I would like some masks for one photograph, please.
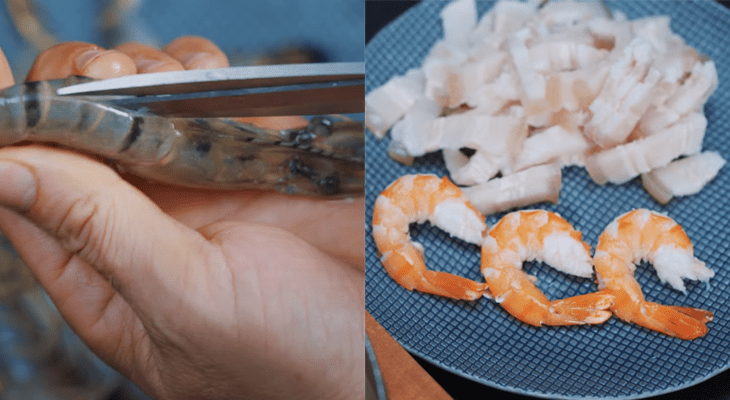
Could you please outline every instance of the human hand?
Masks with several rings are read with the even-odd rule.
[[[124,179],[102,162],[68,151],[39,146],[19,146],[0,149],[0,227],[76,333],[99,356],[156,398],[318,398],[364,398],[364,200],[360,199],[335,201],[295,197],[260,191],[203,191],[161,185],[131,177]],[[64,75],[83,73],[98,78],[159,68],[198,62],[192,67],[226,67],[212,43],[181,38],[179,52],[170,51],[171,61],[155,50],[132,45],[141,54],[131,55],[133,71],[121,52],[106,52],[102,49],[40,55],[28,79],[54,79],[43,71],[66,71]],[[4,57],[0,57],[0,86],[12,84],[12,76],[2,68]]]

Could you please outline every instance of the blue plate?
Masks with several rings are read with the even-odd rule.
[[[730,190],[730,174],[727,167],[697,195],[674,199],[663,207],[645,193],[638,178],[624,185],[596,186],[582,167],[564,168],[559,205],[541,204],[535,206],[557,212],[583,232],[586,241],[594,247],[601,232],[614,218],[634,208],[647,208],[666,213],[682,225],[695,245],[695,254],[717,273],[709,284],[689,283],[686,296],[660,283],[652,267],[641,265],[636,275],[649,301],[702,308],[716,313],[707,335],[693,341],[683,341],[612,318],[602,326],[533,328],[513,318],[494,302],[485,298],[474,302],[456,301],[403,289],[388,276],[380,264],[370,228],[374,200],[389,183],[405,174],[421,173],[448,174],[438,153],[420,158],[410,167],[398,164],[387,156],[388,139],[378,140],[370,133],[366,134],[366,308],[405,349],[422,358],[456,374],[502,390],[544,398],[639,398],[671,392],[706,380],[730,367],[730,300],[727,295],[730,278],[725,261],[730,252],[728,215]],[[609,8],[622,11],[631,19],[654,15],[671,15],[673,31],[683,37],[688,44],[716,61],[720,84],[704,108],[709,121],[703,149],[718,151],[726,159],[730,159],[730,116],[730,71],[727,51],[730,47],[730,16],[728,10],[714,2],[608,1]],[[433,44],[443,35],[439,15],[447,1],[423,1],[382,30],[366,46],[367,73],[366,88],[367,92],[420,64]],[[429,225],[420,225],[411,230],[413,238],[424,245],[427,266],[481,281],[479,247],[461,242]],[[591,279],[571,278],[539,263],[527,264],[527,271],[538,276],[538,286],[553,300],[596,290]],[[482,16],[494,3],[478,1],[478,11]],[[502,215],[487,216],[491,227]]]

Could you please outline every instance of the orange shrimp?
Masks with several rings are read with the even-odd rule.
[[[661,281],[668,283],[677,290],[686,293],[682,278],[707,282],[715,274],[703,262],[694,257],[693,247],[688,237],[680,225],[667,216],[645,209],[637,209],[615,219],[602,233],[595,251],[594,260],[599,290],[613,294],[616,299],[612,309],[617,318],[672,336],[687,340],[695,339],[706,334],[708,330],[706,323],[713,319],[713,312],[696,308],[664,305],[646,301],[641,288],[634,277],[635,263],[645,260],[653,264]]]
[[[475,300],[483,296],[487,285],[472,280],[444,272],[428,270],[425,265],[422,246],[410,240],[409,225],[414,222],[422,223],[428,221],[456,237],[474,244],[480,243],[487,228],[484,218],[468,201],[462,191],[447,178],[441,179],[434,175],[405,175],[395,181],[384,190],[376,200],[374,207],[372,224],[374,241],[381,255],[381,261],[388,274],[399,284],[407,289],[458,299]]]
[[[613,296],[608,293],[595,292],[559,300],[551,301],[534,285],[533,279],[522,270],[523,261],[540,260],[563,272],[582,277],[591,277],[593,272],[590,248],[582,239],[582,234],[574,229],[569,223],[557,214],[542,210],[530,210],[510,213],[503,217],[489,232],[483,241],[481,271],[493,297],[505,310],[518,319],[533,326],[557,325],[601,324],[611,317],[611,312],[607,310],[613,304]]]

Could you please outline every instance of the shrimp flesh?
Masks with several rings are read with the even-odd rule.
[[[456,299],[475,300],[482,297],[486,288],[485,284],[444,272],[428,270],[425,265],[422,246],[410,240],[409,231],[409,224],[416,222],[421,223],[428,221],[454,236],[473,244],[479,244],[487,228],[484,218],[469,202],[459,188],[446,177],[441,179],[434,175],[405,175],[394,182],[383,191],[375,201],[373,213],[373,238],[381,256],[381,262],[388,273],[395,281],[406,289],[444,296]]]
[[[612,315],[608,309],[613,303],[613,296],[609,293],[597,292],[551,301],[536,287],[531,278],[522,269],[523,262],[534,260],[542,261],[564,272],[581,277],[591,277],[593,272],[590,248],[582,239],[582,234],[574,229],[569,223],[557,214],[542,210],[515,211],[505,216],[491,228],[482,245],[482,262],[481,269],[492,296],[505,310],[518,319],[533,326],[550,325],[558,326],[563,325],[598,324],[605,322]]]
[[[634,277],[635,263],[646,260],[653,264],[661,281],[666,282],[679,291],[686,293],[682,278],[707,282],[714,274],[703,262],[694,257],[692,244],[681,226],[667,216],[644,209],[637,209],[618,217],[601,234],[595,253],[594,260],[599,290],[612,294],[616,297],[612,310],[617,317],[627,322],[632,322],[647,328],[686,340],[690,340],[703,336],[708,330],[705,324],[713,319],[713,312],[689,307],[669,306],[647,301]]]
[[[334,117],[312,117],[307,127],[285,130],[264,129],[227,119],[168,118],[82,97],[56,96],[58,87],[76,83],[85,78],[74,77],[59,80],[28,82],[11,87],[0,93],[0,146],[26,142],[48,142],[103,157],[115,162],[123,169],[142,177],[181,186],[215,189],[265,189],[310,196],[361,196],[364,188],[364,128],[361,122]]]

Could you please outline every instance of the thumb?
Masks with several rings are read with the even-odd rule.
[[[185,293],[185,284],[196,278],[188,270],[197,270],[202,273],[203,268],[188,268],[189,265],[209,265],[211,245],[202,235],[168,216],[138,190],[123,180],[109,167],[83,156],[61,150],[32,146],[0,149],[0,205],[16,211],[57,241],[58,245],[44,247],[26,240],[12,241],[21,255],[25,254],[39,262],[26,261],[40,282],[47,287],[62,273],[65,263],[50,266],[45,265],[41,271],[37,265],[44,258],[62,260],[63,256],[43,253],[64,251],[68,253],[65,260],[75,255],[105,278],[111,279],[115,288],[138,313],[154,303],[160,309],[160,295]],[[6,232],[9,237],[14,232]]]

